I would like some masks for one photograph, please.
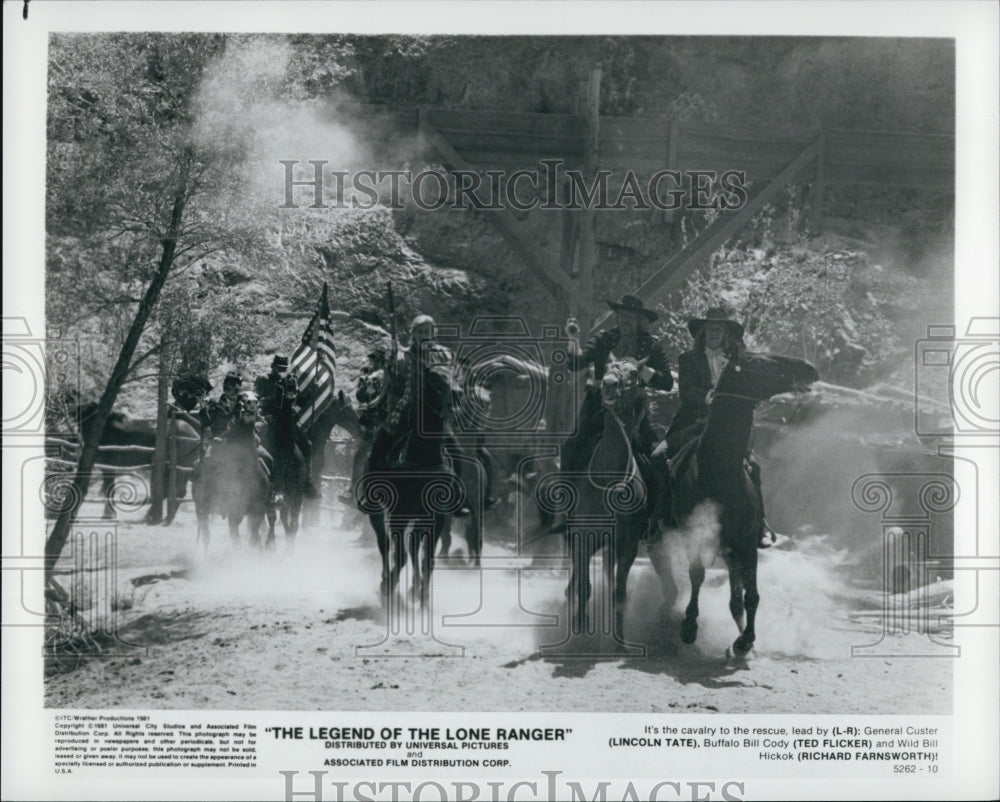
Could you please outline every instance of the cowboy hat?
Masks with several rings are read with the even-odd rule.
[[[645,307],[642,300],[636,296],[629,294],[624,294],[618,302],[611,301],[607,301],[610,308],[616,312],[622,311],[638,313],[651,322],[658,319],[658,313]]]
[[[744,333],[744,327],[739,323],[729,318],[727,312],[721,307],[711,307],[706,312],[704,318],[690,318],[687,323],[687,327],[692,337],[696,337],[704,325],[709,322],[717,322],[724,323],[727,329],[732,336],[738,339],[742,337]]]
[[[279,355],[275,355],[272,361],[272,369],[287,369],[289,366],[289,360],[287,356]]]

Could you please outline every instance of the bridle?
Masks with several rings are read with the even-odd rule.
[[[615,409],[615,405],[607,402],[602,386],[602,405],[605,411],[610,414],[617,426],[625,442],[628,456],[627,461],[628,465],[626,476],[622,483],[630,484],[638,474],[638,466],[631,443],[631,434]],[[623,388],[625,382],[623,373],[617,366],[621,362],[615,362],[607,368],[619,377],[618,401],[627,393]],[[589,483],[596,489],[603,491],[607,489],[596,483],[593,478],[593,462],[597,452],[596,447],[591,455],[588,465],[587,474]],[[632,428],[636,429],[647,412],[644,408]],[[628,392],[632,393],[637,391],[639,387],[637,379],[634,390],[630,387]]]

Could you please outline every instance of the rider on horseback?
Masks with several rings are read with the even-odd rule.
[[[746,349],[743,338],[744,330],[742,325],[729,317],[725,309],[720,306],[708,308],[703,318],[690,318],[687,324],[688,331],[694,339],[694,348],[679,356],[678,384],[682,405],[675,414],[665,440],[666,457],[673,459],[700,434],[704,426],[719,377],[730,360],[738,359]],[[747,458],[751,478],[760,500],[763,533],[775,539],[774,533],[763,519],[763,506],[759,463],[748,453]]]
[[[288,382],[289,360],[287,356],[277,355],[273,358],[270,371],[267,375],[258,377],[255,381],[254,391],[259,398],[261,414],[269,427],[274,427],[276,415],[282,404],[286,390],[292,385]],[[297,424],[294,430],[295,441],[306,465],[311,464],[312,442]],[[314,485],[308,472],[305,481],[304,494],[306,498],[318,498],[319,494]]]
[[[243,385],[243,376],[237,371],[229,371],[226,375],[223,382],[223,389],[218,399],[212,400],[203,405],[199,411],[199,418],[205,438],[209,440],[213,437],[221,436],[229,427],[235,414],[237,397]]]
[[[354,489],[358,487],[376,435],[383,424],[387,415],[386,402],[388,376],[386,369],[388,358],[387,349],[383,346],[378,346],[369,353],[357,381],[356,398],[358,402],[358,419],[362,430],[362,434],[355,451],[352,467],[350,491],[340,495],[339,500],[346,505],[355,505]]]
[[[184,420],[199,428],[202,422],[195,415],[191,414],[204,400],[212,389],[212,384],[203,376],[195,375],[179,376],[173,383],[171,389],[174,400],[172,406],[176,417]]]
[[[273,457],[262,444],[266,429],[266,424],[260,417],[261,406],[258,395],[251,391],[240,391],[236,394],[233,412],[226,430],[220,435],[215,437],[216,442],[231,444],[252,440],[253,448],[256,453],[258,468],[269,484],[273,470]]]
[[[657,312],[645,307],[641,299],[632,295],[624,295],[619,302],[608,302],[615,314],[615,327],[594,336],[587,342],[582,351],[571,350],[569,364],[570,370],[581,371],[592,365],[594,369],[594,385],[588,388],[579,414],[576,433],[564,442],[561,457],[561,471],[570,473],[584,471],[603,430],[604,418],[599,386],[610,359],[631,358],[637,362],[641,383],[658,390],[668,391],[674,386],[669,363],[661,347],[648,331],[647,325],[658,318]],[[636,430],[634,447],[641,468],[647,475],[647,485],[654,487],[660,483],[651,474],[650,457],[658,439],[647,417],[643,415]]]
[[[388,467],[394,446],[400,439],[400,435],[418,428],[421,405],[435,397],[441,398],[448,408],[439,411],[445,420],[450,412],[450,397],[453,381],[454,355],[450,349],[433,340],[434,319],[427,315],[419,315],[413,319],[410,329],[411,346],[403,352],[396,365],[394,395],[396,399],[375,436],[369,459],[370,464],[375,470]]]

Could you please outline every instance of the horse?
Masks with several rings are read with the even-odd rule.
[[[286,537],[291,544],[299,528],[299,521],[309,469],[302,453],[296,442],[297,380],[289,374],[282,381],[282,392],[272,419],[267,427],[264,441],[265,447],[272,459],[271,494],[267,508],[268,531],[265,545],[272,547],[275,540],[275,527],[279,511]]]
[[[334,401],[323,410],[311,423],[306,433],[313,447],[308,467],[313,486],[319,489],[322,485],[322,478],[327,459],[326,445],[334,428],[339,426],[360,442],[362,435],[362,428],[356,411],[350,404],[342,391],[338,391]],[[320,498],[306,498],[303,502],[303,518],[307,523],[318,520]],[[301,405],[308,405],[310,399],[305,394],[300,399]]]
[[[517,454],[515,459],[503,449],[512,434],[518,435],[537,429],[543,410],[547,372],[545,367],[523,356],[499,354],[462,366],[460,388],[455,395],[458,426],[466,436],[447,443],[446,448],[456,474],[462,482],[467,512],[464,534],[468,548],[470,565],[480,566],[483,540],[483,520],[490,503],[501,501],[513,484],[509,478],[516,473],[524,455]],[[448,556],[451,544],[450,531],[444,531],[441,538],[441,555]]]
[[[439,374],[434,379],[425,383],[426,392],[421,394],[411,418],[393,434],[383,431],[380,436],[393,441],[386,455],[370,456],[361,482],[356,492],[359,510],[367,514],[375,533],[382,563],[380,591],[384,606],[388,608],[409,554],[412,573],[411,599],[419,599],[422,608],[427,609],[430,598],[430,580],[434,565],[435,550],[443,532],[450,528],[452,514],[461,507],[463,494],[461,484],[451,467],[443,447],[448,434],[446,419],[454,390],[451,378],[445,379]]]
[[[586,470],[565,477],[574,487],[575,508],[569,510],[565,536],[570,557],[570,577],[566,592],[569,603],[573,633],[586,631],[588,602],[591,594],[590,562],[603,548],[605,577],[609,592],[613,587],[614,640],[624,646],[624,616],[628,575],[637,555],[639,543],[648,528],[647,486],[632,444],[645,410],[645,399],[639,384],[639,367],[634,360],[624,359],[612,362],[605,370],[599,390],[592,388],[587,392],[599,392],[604,420],[600,438],[594,447]],[[597,530],[610,526],[610,539]]]
[[[113,503],[115,482],[121,475],[150,465],[156,444],[156,420],[130,419],[120,412],[112,411],[107,418],[101,437],[98,463],[102,479],[102,492],[105,502],[102,518],[106,520],[113,518],[115,512]],[[176,453],[177,477],[176,498],[183,498],[186,493],[188,473],[198,459],[200,448],[200,433],[185,420],[175,420]],[[98,404],[94,401],[79,406],[78,413],[81,431],[85,430],[95,416]]]
[[[239,526],[244,517],[248,518],[250,545],[260,546],[260,527],[265,517],[271,490],[269,474],[271,469],[261,452],[260,438],[263,426],[259,420],[257,396],[251,392],[241,392],[238,397],[236,411],[233,421],[223,437],[214,440],[196,470],[193,491],[198,522],[198,540],[207,551],[209,536],[209,513],[216,512],[227,518],[233,545],[239,545]]]
[[[727,564],[730,592],[730,611],[740,633],[732,646],[735,655],[743,657],[752,649],[755,639],[755,619],[760,599],[757,583],[758,546],[762,531],[761,500],[750,477],[746,463],[751,443],[755,405],[781,393],[807,390],[819,377],[815,368],[803,359],[747,352],[728,362],[717,382],[703,431],[675,455],[672,465],[675,476],[670,493],[668,526],[686,528],[691,594],[681,626],[681,640],[689,645],[696,642],[699,592],[705,577],[704,549],[706,532],[711,533],[718,525],[718,549]],[[657,572],[669,571],[669,564],[653,560]]]

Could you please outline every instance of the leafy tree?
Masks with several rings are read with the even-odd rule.
[[[93,379],[102,389],[97,411],[82,431],[83,446],[75,480],[77,502],[60,513],[45,545],[49,570],[60,555],[79,504],[89,483],[105,422],[127,377],[155,354],[170,362],[162,348],[172,340],[148,329],[168,278],[186,272],[213,253],[236,249],[248,259],[261,259],[267,249],[253,197],[244,192],[247,142],[206,120],[203,86],[208,68],[226,53],[227,38],[214,35],[111,34],[53,36],[50,47],[47,198],[48,276],[47,310],[59,324],[75,324],[103,338],[111,371]],[[169,312],[158,322],[170,324]]]

